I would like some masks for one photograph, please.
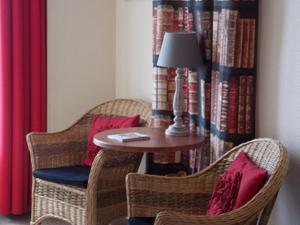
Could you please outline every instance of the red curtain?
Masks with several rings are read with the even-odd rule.
[[[45,0],[0,0],[0,214],[13,214],[17,215],[30,210],[31,194],[31,171],[30,158],[25,139],[26,134],[31,131],[45,131],[46,127],[46,4]]]

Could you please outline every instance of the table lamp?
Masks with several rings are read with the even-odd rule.
[[[196,68],[203,64],[202,58],[197,38],[197,34],[194,32],[166,32],[163,41],[160,53],[157,64],[157,66],[164,67],[168,67],[177,68],[175,81],[176,85],[173,101],[174,124],[170,125],[165,131],[166,135],[175,136],[189,136],[189,128],[183,124],[182,116],[184,104],[183,93],[182,89],[183,83],[183,77],[185,70],[184,68]]]

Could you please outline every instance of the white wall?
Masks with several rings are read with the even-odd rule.
[[[48,130],[52,131],[61,129],[70,125],[89,109],[99,103],[115,97],[115,1],[109,0],[49,0],[47,3],[47,22],[48,80]]]
[[[290,158],[290,166],[287,178],[281,191],[272,214],[270,225],[300,225],[300,182],[299,178],[300,168],[300,31],[299,27],[300,23],[300,1],[290,0],[260,0],[260,21],[259,44],[259,59],[257,101],[257,126],[258,136],[269,136],[279,139],[286,147],[289,152]]]
[[[146,100],[151,101],[152,85],[152,26],[152,0],[116,0],[116,96],[119,97],[140,98]]]

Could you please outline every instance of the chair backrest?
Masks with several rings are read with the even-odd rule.
[[[258,166],[267,170],[269,175],[270,176],[275,173],[278,168],[282,163],[281,160],[285,159],[286,155],[286,151],[281,143],[275,140],[266,138],[261,139],[256,139],[252,141],[242,144],[232,149],[221,157],[217,162],[215,168],[217,173],[222,174],[228,167],[241,151],[246,152],[253,162],[255,162]]]
[[[265,185],[248,203],[241,207],[241,213],[243,213],[243,209],[247,210],[251,215],[251,209],[253,212],[252,216],[258,214],[256,213],[262,212],[260,216],[255,220],[258,220],[258,224],[261,225],[266,224],[268,220],[279,189],[287,172],[288,166],[288,159],[287,152],[282,144],[275,140],[267,138],[260,138],[240,145],[234,148],[225,154],[219,159],[214,163],[210,167],[207,172],[210,172],[218,174],[222,174],[228,167],[232,161],[236,158],[238,154],[242,151],[246,152],[249,157],[259,166],[267,170],[269,177]]]
[[[95,115],[118,116],[131,116],[139,114],[140,116],[140,126],[150,126],[152,113],[151,108],[151,104],[146,102],[142,100],[126,99],[115,99],[103,103],[93,108],[86,113],[74,124],[70,127],[73,133],[77,133],[77,139],[86,142],[88,132],[90,129],[92,117]]]
[[[72,147],[77,149],[76,156],[72,156],[72,160],[70,160],[70,165],[80,165],[82,160],[85,156],[86,148],[87,137],[91,126],[91,122],[93,115],[119,116],[131,116],[139,114],[140,116],[140,126],[150,126],[152,113],[151,108],[151,104],[141,100],[127,99],[113,99],[115,100],[108,101],[96,106],[83,115],[80,119],[68,128],[62,132],[58,132],[58,135],[63,135],[64,142],[72,142],[77,143]]]
[[[142,100],[124,99],[116,99],[114,100],[108,101],[97,106],[90,110],[86,115],[86,117],[89,117],[96,114],[115,116],[131,116],[139,114],[141,119],[140,121],[140,125],[143,126],[150,126],[151,118],[151,105],[148,103]]]

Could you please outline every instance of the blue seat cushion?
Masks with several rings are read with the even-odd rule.
[[[128,220],[128,225],[153,225],[155,220],[155,217],[130,217]]]
[[[49,168],[37,169],[33,172],[33,176],[40,179],[62,184],[71,185],[82,187],[87,187],[89,174],[90,172],[90,167],[84,166],[71,166],[73,167],[69,167]]]

